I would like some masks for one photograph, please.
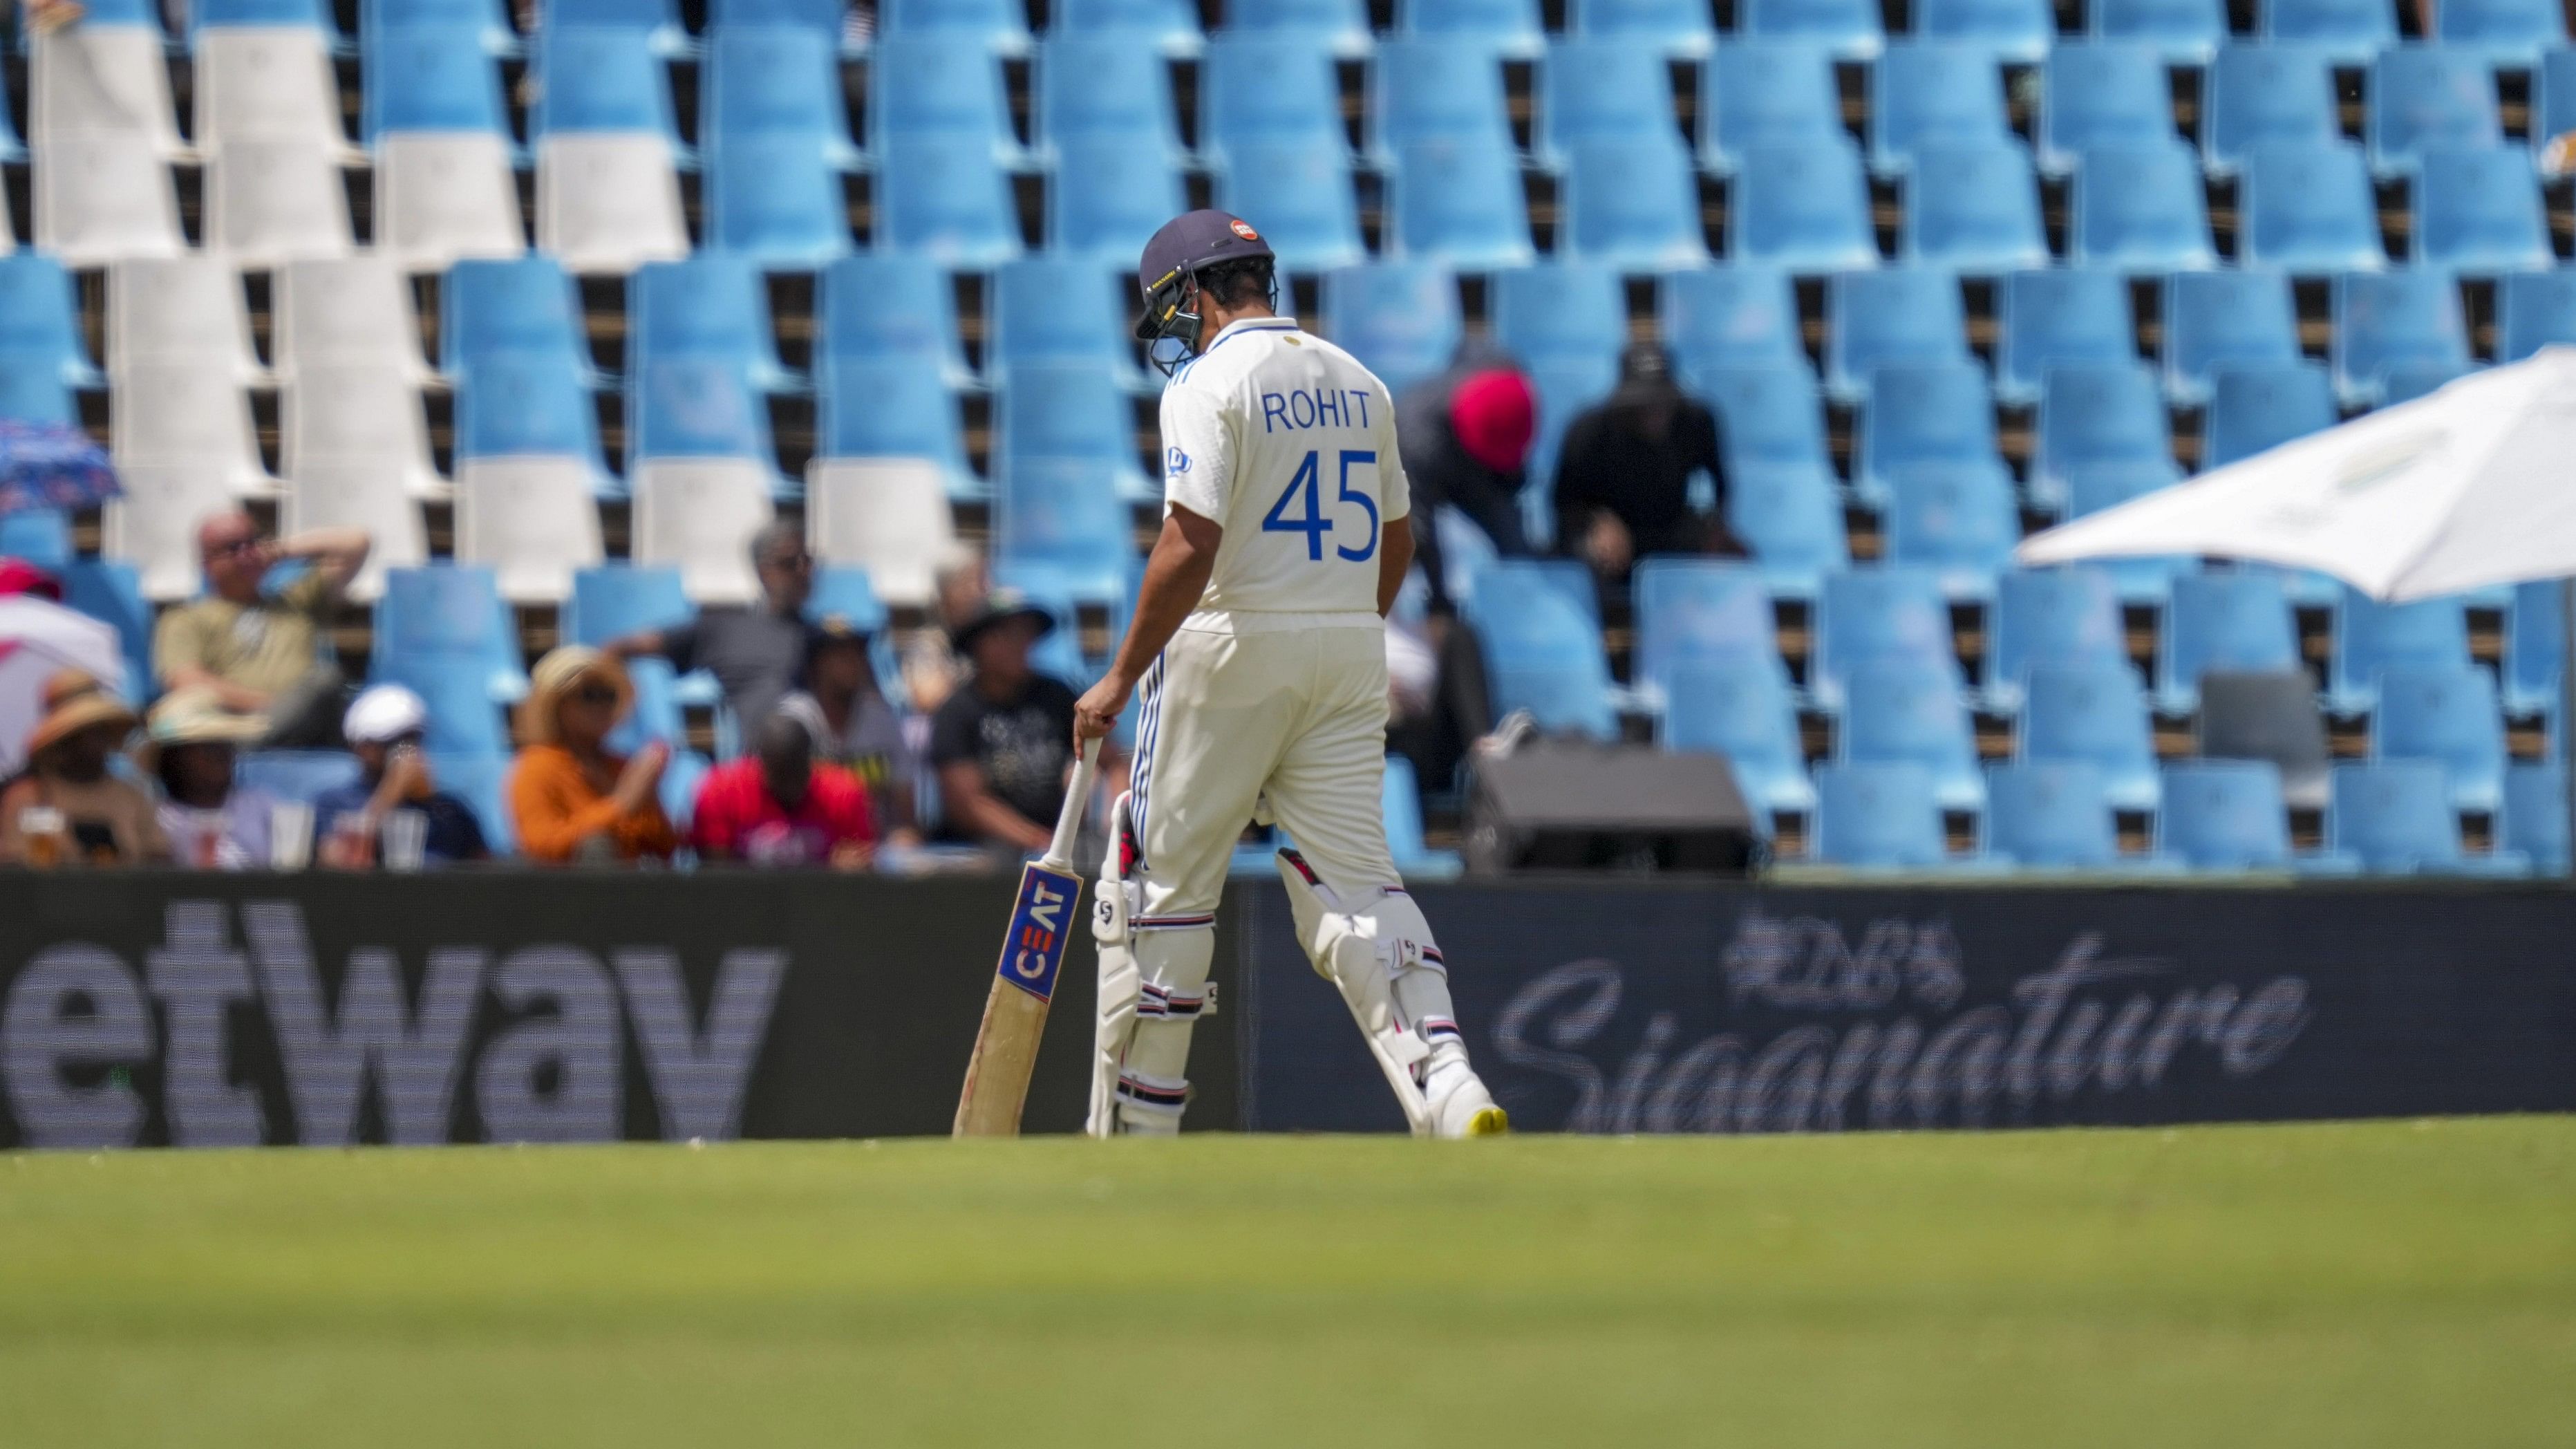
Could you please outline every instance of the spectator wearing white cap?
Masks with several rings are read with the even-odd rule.
[[[314,801],[315,826],[324,864],[356,869],[373,863],[373,853],[364,843],[373,841],[386,814],[398,809],[417,810],[427,817],[424,858],[433,864],[483,860],[490,852],[472,807],[454,794],[438,790],[421,744],[427,721],[426,705],[418,695],[402,685],[378,684],[361,692],[343,715],[342,732],[362,771],[360,780],[324,791]]]

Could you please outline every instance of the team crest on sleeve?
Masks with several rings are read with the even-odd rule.
[[[1189,456],[1178,446],[1167,447],[1166,458],[1167,473],[1176,475],[1187,473],[1192,465]]]

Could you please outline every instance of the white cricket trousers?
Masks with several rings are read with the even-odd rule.
[[[1213,922],[1236,841],[1261,802],[1326,884],[1354,900],[1373,888],[1401,884],[1386,843],[1382,806],[1388,690],[1383,624],[1373,613],[1198,613],[1189,616],[1141,683],[1130,807],[1143,857],[1142,909],[1134,924],[1153,930]]]

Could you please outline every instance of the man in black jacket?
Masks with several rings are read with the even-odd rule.
[[[1620,383],[1610,396],[1571,420],[1560,448],[1553,493],[1558,549],[1587,561],[1604,583],[1623,583],[1637,558],[1653,553],[1742,553],[1722,520],[1726,485],[1718,423],[1710,409],[1683,393],[1672,380],[1663,350],[1654,344],[1636,344],[1623,354]],[[1691,475],[1705,471],[1715,487],[1714,504],[1708,512],[1695,511],[1688,496]]]

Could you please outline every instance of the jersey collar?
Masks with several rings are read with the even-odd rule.
[[[1256,331],[1297,331],[1300,325],[1294,318],[1276,317],[1245,318],[1228,325],[1209,344],[1202,356],[1212,352],[1227,340],[1241,333]]]

